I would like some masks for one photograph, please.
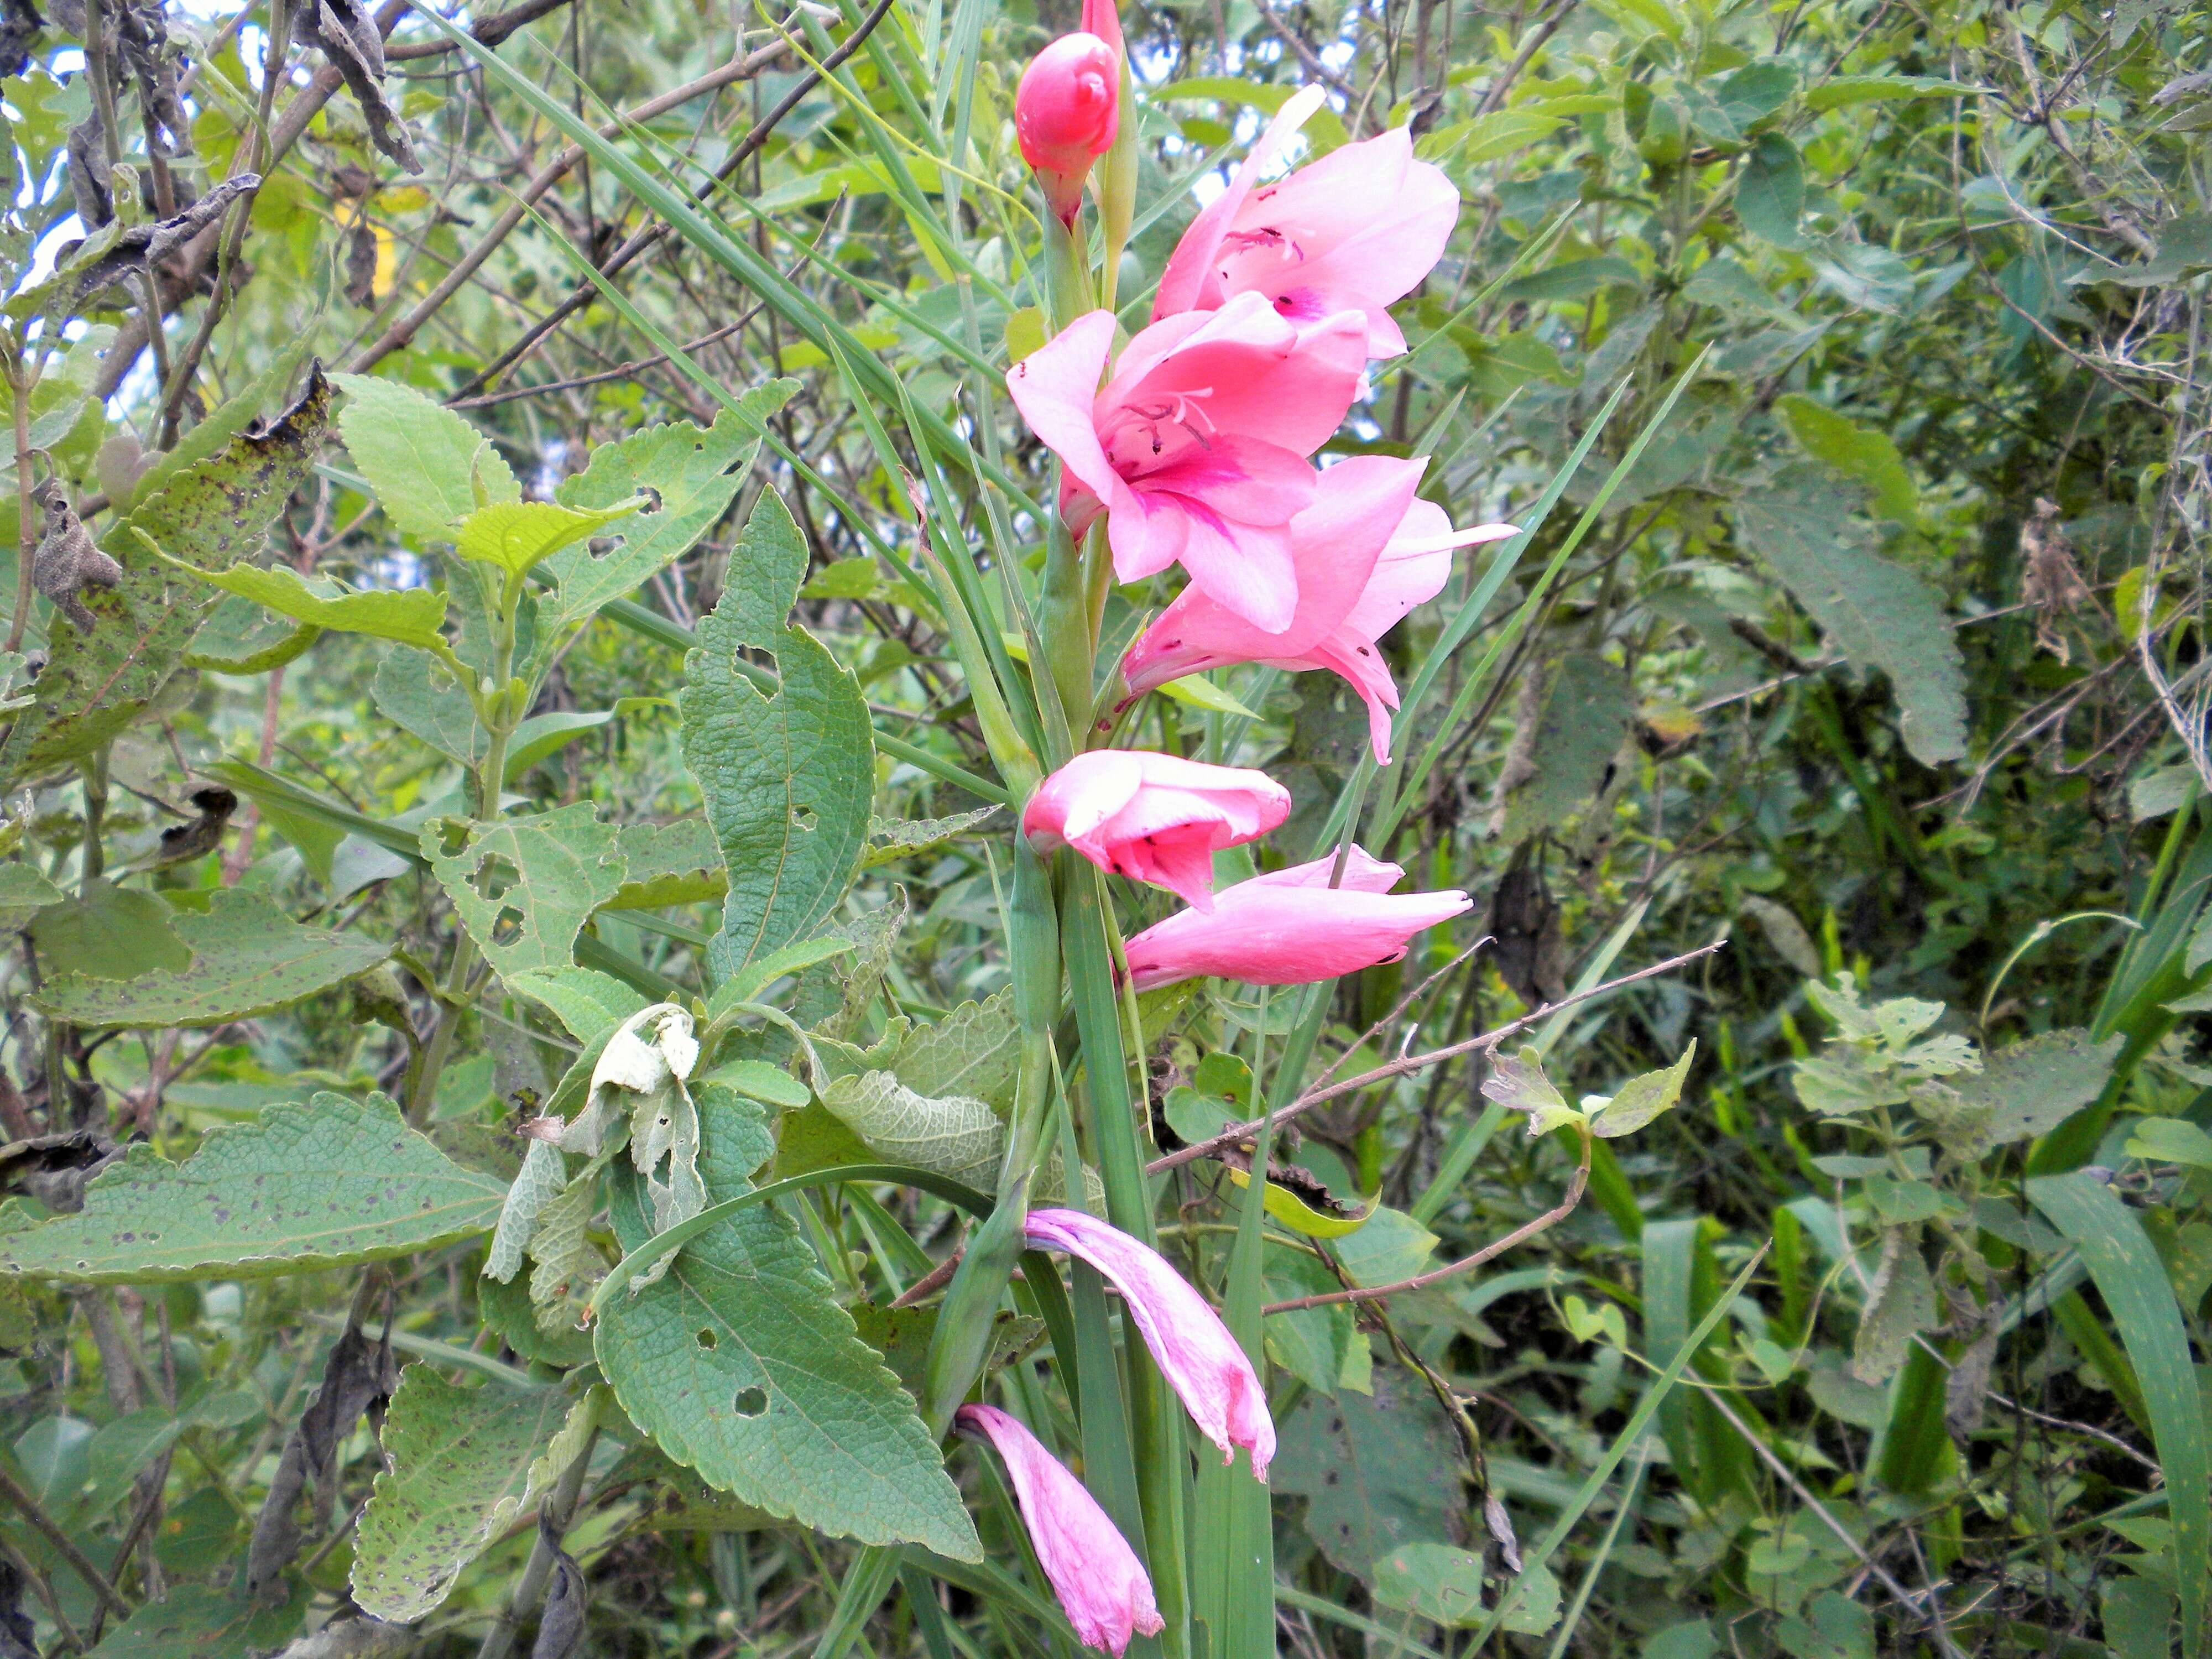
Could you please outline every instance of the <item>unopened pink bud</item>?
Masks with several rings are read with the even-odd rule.
[[[1056,216],[1071,222],[1080,202],[1083,182],[1094,160],[1112,147],[1118,127],[1120,69],[1115,48],[1096,35],[1077,32],[1055,40],[1036,56],[1022,76],[1016,98],[1016,131],[1024,160],[1036,173]]]

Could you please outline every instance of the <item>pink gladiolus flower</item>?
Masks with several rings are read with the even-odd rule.
[[[1081,1641],[1120,1657],[1136,1632],[1153,1634],[1164,1629],[1148,1576],[1127,1540],[1085,1486],[1018,1419],[990,1406],[971,1404],[962,1407],[954,1417],[957,1430],[989,1438],[1006,1466],[1018,1505],[1043,1569]]]
[[[1080,203],[1084,182],[1095,159],[1111,148],[1119,125],[1120,69],[1116,45],[1090,33],[1073,33],[1053,41],[1033,59],[1018,82],[1016,101],[1016,131],[1024,158],[1037,175],[1054,211],[1065,222],[1071,222]]]
[[[1114,1285],[1162,1373],[1202,1432],[1233,1462],[1236,1447],[1248,1449],[1254,1476],[1263,1480],[1277,1440],[1261,1382],[1243,1350],[1202,1297],[1157,1252],[1100,1219],[1071,1209],[1045,1208],[1030,1211],[1024,1224],[1025,1239],[1034,1248],[1059,1249],[1083,1259]]]
[[[1042,852],[1067,845],[1103,870],[1166,888],[1203,911],[1212,908],[1212,852],[1252,841],[1283,823],[1293,805],[1289,792],[1259,771],[1217,766],[1155,752],[1107,750],[1079,754],[1045,781],[1024,810],[1022,827]]]
[[[1125,51],[1124,38],[1115,0],[1084,0],[1080,19],[1080,30],[1104,40],[1120,55]]]
[[[1104,512],[1117,576],[1132,582],[1181,562],[1194,583],[1226,611],[1270,631],[1289,627],[1297,608],[1297,578],[1288,525],[1313,496],[1317,473],[1307,459],[1337,429],[1358,391],[1364,368],[1367,325],[1363,315],[1347,311],[1301,333],[1258,295],[1237,295],[1216,311],[1181,315],[1146,328],[1127,345],[1110,384],[1097,386],[1113,343],[1114,317],[1103,309],[1084,316],[1008,372],[1008,391],[1030,426],[1064,463],[1060,511],[1077,536]]]
[[[1266,985],[1308,984],[1401,958],[1413,934],[1468,911],[1473,900],[1458,890],[1393,896],[1389,890],[1405,873],[1399,866],[1377,860],[1355,847],[1351,850],[1341,885],[1330,889],[1334,855],[1231,885],[1216,895],[1213,911],[1182,910],[1127,941],[1131,981],[1139,992],[1200,975]]]
[[[1273,185],[1255,189],[1259,173],[1322,102],[1321,88],[1310,87],[1286,102],[1248,155],[1227,190],[1198,216],[1176,246],[1160,283],[1152,314],[1156,321],[1191,309],[1212,309],[1240,293],[1260,293],[1286,317],[1305,326],[1349,308],[1360,311],[1367,319],[1369,355],[1385,358],[1405,351],[1407,342],[1386,307],[1416,288],[1440,258],[1458,216],[1459,194],[1441,168],[1413,159],[1411,131],[1401,127],[1338,149]]]
[[[1361,456],[1346,459],[1322,472],[1316,501],[1290,524],[1298,597],[1291,627],[1279,633],[1264,632],[1221,607],[1195,587],[1186,589],[1128,649],[1121,667],[1132,696],[1206,669],[1255,661],[1293,672],[1322,668],[1342,676],[1359,691],[1370,711],[1371,743],[1378,765],[1389,763],[1392,712],[1400,705],[1396,687],[1375,642],[1413,608],[1439,592],[1449,577],[1453,549],[1516,534],[1516,526],[1492,523],[1455,532],[1441,508],[1414,497],[1426,461]]]

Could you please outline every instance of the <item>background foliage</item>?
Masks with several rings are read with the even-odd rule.
[[[872,1159],[987,1182],[1006,1111],[1007,835],[951,612],[980,608],[1009,684],[1046,476],[995,381],[1040,335],[1011,81],[1073,9],[962,1],[758,10],[537,0],[452,27],[404,8],[94,4],[6,9],[6,352],[14,452],[6,703],[0,1248],[0,1651],[761,1655],[1072,1652],[988,1466],[935,1457],[911,1409],[930,1311],[890,1305],[948,1252],[957,1209],[917,1187],[843,1181],[755,1205],[604,1313],[598,1362],[574,1316],[655,1210]],[[1140,95],[1140,225],[1120,285],[1130,321],[1193,204],[1296,83],[1329,88],[1316,148],[1407,123],[1464,192],[1460,229],[1339,453],[1434,453],[1425,491],[1455,515],[1538,526],[1460,574],[1387,643],[1414,713],[1390,770],[1364,772],[1364,712],[1331,681],[1246,669],[1132,713],[1141,741],[1273,770],[1301,802],[1262,861],[1316,857],[1352,805],[1364,846],[1481,901],[1469,924],[1336,989],[1317,1062],[1352,1078],[1728,937],[1725,949],[1313,1105],[1278,1155],[1314,1178],[1264,1259],[1269,1303],[1411,1279],[1551,1213],[1575,1182],[1576,1149],[1508,1115],[1690,1060],[1682,1108],[1595,1155],[1583,1204],[1496,1261],[1413,1293],[1271,1315],[1277,1646],[1287,1653],[1764,1654],[2205,1652],[2212,1091],[2197,1037],[2212,969],[2203,568],[2209,29],[2191,5],[1559,0],[1535,7],[1209,0],[1126,12]],[[516,1114],[583,1105],[609,1033],[671,993],[723,1042],[655,1163],[617,1162],[603,1224]],[[1200,1141],[1253,1098],[1237,1060],[1285,1012],[1213,988],[1146,1008],[1158,1145]],[[1166,1248],[1217,1291],[1238,1200],[1219,1161],[1190,1158],[1169,1178]],[[1010,1311],[993,1383],[1081,1451],[1068,1401],[1027,1358],[1047,1333]],[[1158,596],[1128,591],[1108,625],[1131,632]]]

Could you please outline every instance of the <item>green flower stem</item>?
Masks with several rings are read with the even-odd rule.
[[[1062,909],[1062,933],[1085,1064],[1087,1135],[1106,1190],[1109,1218],[1115,1227],[1149,1245],[1157,1245],[1152,1189],[1145,1174],[1141,1133],[1129,1085],[1121,1005],[1113,967],[1118,936],[1099,872],[1070,858]],[[1187,1467],[1180,1406],[1140,1346],[1127,1353],[1130,1406],[1146,1539],[1155,1595],[1166,1625],[1161,1649],[1170,1656],[1188,1653]]]
[[[1079,206],[1072,224],[1065,224],[1051,211],[1045,213],[1045,262],[1049,314],[1047,319],[1051,332],[1056,333],[1094,308],[1093,289],[1084,244],[1085,240],[1083,216]]]

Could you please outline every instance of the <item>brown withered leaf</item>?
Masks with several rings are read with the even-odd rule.
[[[246,1589],[257,1601],[270,1599],[278,1590],[284,1573],[304,1538],[294,1515],[300,1498],[307,1493],[317,1528],[327,1528],[337,1495],[337,1460],[340,1448],[364,1413],[380,1410],[398,1386],[388,1322],[380,1341],[372,1342],[359,1326],[349,1324],[329,1352],[320,1388],[286,1441],[248,1547]]]
[[[2032,515],[2021,526],[2019,540],[2022,565],[2021,600],[2037,609],[2037,643],[2063,664],[2070,662],[2071,645],[2060,625],[2062,619],[2091,602],[2093,595],[2081,574],[2074,547],[2060,525],[2060,507],[2051,500],[2038,497]]]
[[[383,42],[372,13],[357,0],[315,0],[301,12],[299,21],[305,38],[323,51],[361,106],[374,145],[410,174],[422,171],[401,119],[386,92]]]

